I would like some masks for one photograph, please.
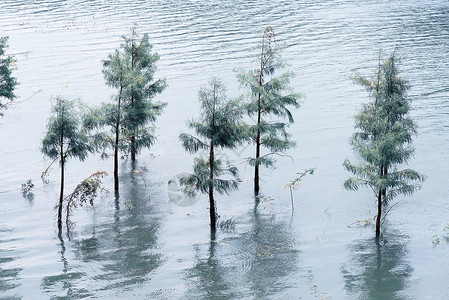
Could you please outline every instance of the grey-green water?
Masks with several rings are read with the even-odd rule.
[[[448,155],[449,138],[449,3],[443,0],[405,1],[292,1],[194,1],[180,0],[158,1],[101,0],[37,1],[3,0],[0,4],[0,36],[9,35],[10,52],[17,58],[18,99],[0,122],[0,299],[77,299],[88,298],[111,299],[449,299],[449,245],[444,237],[443,226],[449,220]],[[117,201],[112,192],[97,199],[94,209],[77,209],[71,219],[77,223],[69,235],[56,233],[54,205],[58,194],[58,169],[54,168],[48,185],[41,184],[39,178],[47,163],[38,150],[50,109],[49,97],[60,94],[69,97],[80,97],[91,105],[107,101],[113,92],[106,87],[101,72],[101,60],[120,45],[120,36],[128,33],[135,24],[141,32],[148,32],[155,49],[160,55],[159,76],[166,77],[169,86],[158,99],[169,103],[158,123],[158,141],[154,149],[139,156],[136,168],[146,167],[148,172],[134,173],[128,160],[123,160],[121,166],[121,196]],[[239,165],[244,181],[239,192],[218,198],[218,209],[222,220],[233,218],[237,224],[234,231],[219,231],[211,238],[208,226],[207,200],[202,196],[194,206],[180,207],[169,201],[166,184],[175,174],[191,171],[192,157],[183,151],[176,137],[185,127],[185,121],[198,113],[197,90],[212,76],[220,76],[227,85],[229,97],[240,95],[233,70],[237,67],[251,68],[265,25],[272,25],[286,47],[282,55],[295,73],[294,89],[304,94],[302,108],[295,112],[296,123],[290,128],[299,147],[289,152],[293,159],[280,159],[277,170],[264,172],[263,194],[268,198],[255,211],[251,191],[251,169],[240,161],[251,149],[226,154]],[[353,115],[366,98],[366,93],[349,79],[357,71],[367,75],[375,67],[378,50],[392,51],[396,45],[402,58],[402,70],[412,84],[413,115],[419,126],[419,136],[415,138],[416,154],[410,166],[429,176],[420,192],[404,199],[389,213],[382,239],[376,243],[373,227],[347,228],[350,223],[374,216],[375,200],[370,191],[349,192],[342,189],[342,182],[349,174],[340,166],[346,157],[354,159],[348,141],[353,129]],[[67,191],[97,169],[112,172],[112,162],[93,156],[85,164],[70,160],[67,170]],[[305,179],[300,189],[294,193],[296,209],[291,213],[289,193],[283,188],[299,170],[316,166],[316,174]],[[19,186],[29,178],[35,183],[34,198],[27,199],[22,196]],[[113,189],[110,176],[105,181],[106,188]]]

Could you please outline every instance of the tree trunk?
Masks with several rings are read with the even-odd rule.
[[[257,125],[257,129],[256,142],[255,140],[256,146],[256,152],[255,156],[256,162],[255,166],[254,185],[254,193],[256,197],[259,195],[260,186],[259,185],[260,180],[259,177],[259,161],[258,161],[260,157],[260,135],[261,135],[259,127],[261,120],[261,96],[259,92],[258,99],[258,114]],[[261,76],[260,83],[262,86],[262,78]]]
[[[63,202],[64,184],[64,159],[62,156],[61,161],[61,172],[60,193],[58,211],[58,228],[60,232],[62,229],[62,214]]]
[[[255,166],[254,185],[254,193],[256,197],[256,203],[258,198],[260,188],[259,183],[260,182],[259,175],[259,164],[258,160],[260,156],[260,130],[259,126],[261,122],[261,94],[259,91],[257,100],[258,110],[257,124],[256,147],[256,162]],[[259,87],[262,89],[263,85],[264,59],[263,61],[264,56],[265,42],[265,31],[264,33],[261,50],[260,70],[259,75]]]
[[[254,193],[256,197],[257,195],[258,197],[260,188],[259,183],[260,179],[259,178],[259,165],[258,160],[260,156],[260,134],[259,129],[257,134],[256,141],[256,162],[255,166],[254,183]]]
[[[382,205],[382,190],[379,190],[378,195],[378,212],[376,220],[376,237],[379,237],[380,235],[380,225],[381,221]]]
[[[118,167],[118,135],[117,133],[116,140],[116,141],[114,149],[114,189],[117,193],[119,190],[119,186]]]
[[[131,160],[134,162],[136,159],[136,154],[135,141],[136,139],[135,135],[132,135],[131,138]]]
[[[382,191],[382,198],[384,202],[386,199],[386,189],[385,187]],[[385,167],[383,173],[384,177],[387,177],[388,171],[387,167]]]
[[[134,72],[135,66],[135,52],[136,48],[134,38],[134,32],[133,30],[131,49],[131,71]],[[136,138],[134,132],[133,133],[131,137],[131,160],[133,163],[136,159],[136,149],[135,144]],[[131,89],[131,106],[133,110],[134,108],[135,103],[134,93],[133,89]],[[135,127],[135,124],[132,124],[133,127]]]
[[[210,215],[210,222],[211,230],[214,231],[216,230],[216,226],[217,220],[216,212],[215,203],[213,195],[213,181],[214,161],[214,150],[212,142],[211,141],[210,147],[209,166],[210,164],[209,185],[209,195]]]
[[[118,178],[118,151],[119,133],[119,126],[120,125],[116,124],[115,131],[115,136],[114,155],[114,189],[117,193],[119,189]]]
[[[122,81],[121,79],[120,84],[120,89],[118,101],[117,106],[118,110],[117,111],[117,117],[115,125],[115,134],[114,155],[114,189],[116,193],[117,197],[118,196],[119,186],[118,163],[119,159],[118,158],[120,135],[120,130],[121,108],[121,100],[123,88]]]

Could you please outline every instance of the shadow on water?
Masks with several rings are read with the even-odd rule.
[[[380,239],[372,238],[358,240],[348,246],[351,254],[349,263],[343,266],[341,271],[345,281],[345,288],[348,294],[355,299],[410,299],[404,292],[410,284],[410,281],[413,269],[409,264],[407,260],[407,246],[408,238],[402,235],[393,234],[386,231]]]
[[[6,245],[16,240],[12,239],[4,238],[11,234],[12,230],[3,228],[0,228],[0,299],[22,299],[14,295],[14,289],[20,286],[19,279],[19,275],[23,268],[14,267],[14,261],[18,258],[14,250],[2,250],[10,248]]]
[[[158,231],[161,227],[162,215],[158,210],[157,206],[150,202],[149,196],[152,191],[150,186],[146,187],[141,176],[132,173],[127,176],[122,176],[120,197],[112,193],[108,199],[111,214],[101,212],[95,213],[94,220],[81,231],[73,232],[70,247],[73,252],[73,263],[77,263],[79,269],[84,269],[85,273],[70,273],[69,262],[64,256],[65,251],[64,242],[61,236],[61,259],[63,263],[63,274],[52,278],[44,278],[43,286],[57,285],[61,288],[71,285],[85,287],[96,296],[111,293],[115,295],[132,291],[137,286],[151,280],[152,272],[162,265],[165,261],[164,256],[158,252]],[[93,295],[79,289],[75,297],[71,289],[65,288],[68,297],[78,298]],[[52,296],[54,291],[50,291]]]
[[[78,288],[78,281],[83,279],[86,275],[86,274],[82,272],[72,271],[78,269],[75,267],[71,267],[67,258],[66,257],[66,246],[61,232],[58,233],[60,256],[60,261],[62,265],[62,273],[57,275],[47,276],[42,279],[41,285],[42,289],[45,293],[50,295],[59,299],[78,299],[93,296],[89,291],[89,290],[82,286]]]
[[[239,299],[243,298],[266,299],[275,295],[279,297],[284,292],[289,292],[297,286],[299,279],[294,277],[299,271],[300,255],[299,245],[291,231],[288,221],[277,220],[270,215],[261,213],[258,209],[250,210],[249,217],[245,222],[248,226],[249,230],[241,235],[217,239],[212,233],[210,243],[201,245],[195,245],[194,266],[186,271],[185,279],[189,288],[185,298],[190,299]],[[226,235],[223,231],[218,231],[217,236]],[[293,298],[298,299],[298,294]]]
[[[195,264],[193,268],[189,270],[187,275],[188,281],[194,283],[193,287],[186,296],[186,298],[193,299],[238,299],[237,294],[233,291],[230,276],[229,269],[219,255],[223,255],[219,249],[220,245],[216,238],[216,233],[211,233],[210,241],[206,248],[203,251],[204,245],[194,245],[195,253],[194,258]]]

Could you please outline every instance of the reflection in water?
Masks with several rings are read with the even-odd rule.
[[[275,221],[271,215],[267,216],[260,213],[260,210],[254,209],[250,222],[252,229],[243,241],[242,246],[250,247],[243,251],[242,253],[250,264],[250,268],[246,274],[251,290],[251,294],[257,299],[262,299],[289,289],[295,287],[300,278],[291,279],[289,275],[298,273],[299,255],[299,245],[289,227],[290,222]]]
[[[383,237],[379,239],[373,238],[359,240],[349,246],[352,255],[350,263],[342,268],[342,272],[345,280],[345,288],[349,294],[354,296],[357,299],[408,299],[404,292],[408,286],[413,269],[407,262],[407,246],[406,248],[407,239],[403,236],[384,233]]]
[[[45,293],[50,295],[59,299],[77,299],[84,298],[92,296],[92,295],[80,282],[82,278],[86,276],[86,274],[81,272],[73,271],[71,270],[76,270],[76,268],[71,268],[68,261],[65,256],[66,252],[66,248],[64,240],[60,231],[58,235],[60,251],[60,256],[62,264],[62,273],[57,275],[43,277],[41,285],[42,289]],[[76,286],[80,284],[80,287]]]
[[[299,264],[299,245],[288,226],[288,222],[274,220],[271,215],[263,215],[256,209],[251,211],[251,216],[248,222],[252,226],[248,232],[236,237],[217,240],[212,236],[206,250],[203,245],[195,245],[195,265],[187,271],[186,280],[191,288],[185,297],[192,299],[233,299],[244,298],[265,299],[275,295],[279,298],[282,293],[298,287],[300,279],[297,275]]]
[[[194,258],[195,262],[195,266],[190,270],[188,272],[187,276],[188,280],[194,283],[193,290],[189,292],[186,298],[195,299],[236,299],[238,298],[231,283],[232,277],[229,267],[223,262],[227,259],[220,257],[224,254],[220,252],[217,253],[217,247],[219,247],[219,243],[216,239],[215,233],[211,233],[211,236],[207,251],[202,252],[200,244],[195,246],[195,254]]]
[[[220,75],[234,96],[239,95],[233,69],[237,67],[250,68],[262,30],[268,24],[274,27],[281,41],[287,44],[282,56],[296,74],[293,88],[305,93],[303,107],[293,116],[300,121],[290,129],[299,146],[289,153],[298,165],[315,166],[323,170],[318,184],[307,184],[311,199],[322,199],[322,203],[311,201],[304,208],[301,224],[316,224],[317,212],[329,196],[358,198],[337,192],[346,175],[340,164],[350,151],[347,141],[352,132],[352,114],[363,93],[350,81],[351,74],[372,69],[378,49],[391,50],[397,45],[404,58],[404,71],[413,87],[410,96],[414,104],[414,113],[420,127],[420,137],[417,141],[417,168],[428,174],[440,174],[429,179],[422,193],[434,201],[423,214],[415,205],[403,210],[402,216],[416,218],[416,224],[406,225],[411,237],[420,247],[414,247],[410,264],[417,270],[416,279],[429,275],[436,289],[447,286],[445,269],[433,270],[441,259],[432,256],[427,264],[422,262],[420,249],[426,249],[428,239],[415,240],[415,235],[433,236],[428,223],[447,217],[441,207],[447,207],[447,178],[449,173],[440,163],[448,161],[449,105],[449,7],[447,0],[407,0],[281,1],[163,0],[132,1],[76,0],[1,0],[0,5],[0,35],[10,35],[10,52],[17,58],[18,100],[24,100],[38,90],[43,91],[27,101],[17,101],[0,122],[1,157],[0,162],[0,191],[18,188],[25,178],[38,177],[42,170],[42,156],[37,149],[48,113],[50,96],[62,93],[70,97],[79,97],[93,105],[108,100],[111,94],[101,73],[101,62],[121,41],[120,36],[137,24],[140,32],[148,32],[155,49],[161,56],[159,67],[162,76],[166,76],[170,88],[160,97],[168,104],[166,113],[158,121],[160,138],[154,148],[160,168],[152,172],[159,181],[167,174],[176,174],[188,167],[177,137],[186,119],[195,114],[197,86],[213,75]],[[13,233],[21,239],[12,242],[9,233],[0,233],[0,298],[40,294],[39,286],[25,286],[30,279],[54,278],[47,283],[47,297],[63,295],[58,289],[68,283],[76,294],[83,287],[99,299],[145,297],[103,297],[107,293],[123,293],[145,279],[151,290],[178,288],[174,293],[184,293],[184,282],[191,285],[185,288],[194,296],[217,295],[222,297],[297,299],[297,295],[282,297],[286,292],[297,291],[303,268],[294,234],[284,222],[253,213],[238,225],[248,233],[229,235],[219,232],[217,244],[206,242],[197,246],[193,263],[188,256],[182,263],[170,260],[159,268],[165,257],[177,257],[177,244],[157,250],[162,241],[178,241],[180,221],[164,222],[159,210],[172,210],[175,217],[185,212],[166,203],[154,205],[145,195],[156,194],[138,176],[123,183],[120,198],[115,209],[113,195],[98,204],[91,226],[78,225],[70,242],[64,235],[65,245],[48,237],[52,222],[34,222],[33,217],[49,216],[53,210],[53,187],[36,187],[34,205],[19,206],[15,214],[8,208],[20,202],[0,194],[0,222],[7,228],[24,228]],[[373,284],[377,250],[373,240],[362,240],[346,249],[352,258],[345,267],[346,293],[369,297],[368,283]],[[399,253],[406,247],[388,239],[390,244],[381,245],[381,269],[394,284],[387,296],[399,297],[399,285],[408,281],[408,261],[390,258],[386,253]],[[324,285],[321,278],[328,278],[327,259],[334,257],[336,247],[329,243],[319,243],[316,256],[310,255],[319,267],[314,270],[317,284],[330,291],[334,299],[348,299],[339,277]],[[355,207],[352,201],[336,201],[332,209],[335,213],[326,229],[327,236],[338,236],[338,245],[353,239],[352,233],[342,232]],[[90,161],[71,165],[71,175],[82,174],[88,170],[111,169],[110,161],[100,163],[96,155]],[[290,160],[279,160],[278,176],[268,176],[267,188],[285,186]],[[215,291],[209,292],[201,285],[217,272]],[[424,299],[430,288],[421,282],[417,286],[417,298]],[[308,237],[321,236],[321,226],[309,228]],[[248,204],[242,200],[234,210],[245,214]],[[167,270],[172,280],[166,284],[166,275],[148,270]],[[192,226],[192,239],[197,239],[201,228]],[[402,267],[406,277],[391,278]],[[190,242],[184,237],[180,246],[190,249]],[[66,184],[76,186],[79,178],[73,177]],[[251,172],[242,170],[243,180],[248,180]],[[330,275],[342,271],[332,265]],[[39,273],[41,262],[49,264]],[[304,285],[310,295],[311,282]],[[65,257],[68,263],[63,274]],[[159,235],[161,225],[164,236]]]
[[[63,263],[62,274],[44,278],[42,285],[45,291],[52,296],[61,296],[57,291],[64,291],[64,296],[79,298],[95,295],[113,293],[124,293],[129,292],[138,285],[150,280],[152,272],[165,262],[163,255],[154,250],[158,248],[158,230],[161,226],[161,217],[157,211],[156,206],[150,205],[148,195],[151,191],[146,189],[141,176],[138,178],[133,175],[127,178],[123,176],[121,198],[117,198],[113,195],[107,199],[113,207],[113,216],[104,219],[98,224],[93,223],[84,230],[73,235],[70,246],[73,248],[74,258],[73,264],[84,266],[85,272],[71,272],[70,263],[65,257],[66,248],[63,240],[60,235],[61,259]],[[125,203],[118,203],[122,198],[127,199]],[[117,209],[124,204],[127,209]],[[115,199],[115,204],[111,202]]]
[[[161,218],[154,204],[150,203],[149,195],[151,191],[147,189],[144,177],[135,174],[126,177],[122,175],[122,190],[120,199],[126,199],[124,204],[128,208],[120,211],[116,209],[111,223],[106,222],[98,226],[92,226],[92,237],[80,240],[75,247],[79,259],[85,262],[101,262],[100,272],[93,279],[101,284],[96,287],[102,290],[119,288],[126,291],[135,285],[149,280],[153,271],[163,264],[164,260],[163,255],[154,251],[158,246],[158,230],[161,226]],[[115,207],[119,207],[116,197]]]
[[[19,274],[22,269],[14,266],[13,262],[17,259],[17,255],[14,250],[2,250],[5,249],[12,249],[7,245],[16,240],[12,239],[5,239],[5,237],[11,234],[12,230],[0,228],[0,299],[20,299],[20,297],[14,296],[14,289],[20,285],[19,280]]]

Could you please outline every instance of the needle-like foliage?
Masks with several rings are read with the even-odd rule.
[[[138,154],[143,148],[149,148],[154,144],[155,140],[154,129],[157,116],[161,115],[166,103],[152,101],[153,97],[161,92],[167,87],[165,79],[155,79],[156,63],[159,59],[159,55],[151,52],[153,47],[149,42],[148,34],[144,34],[140,40],[134,28],[130,37],[124,37],[124,42],[121,46],[123,52],[126,57],[127,81],[124,92],[125,92],[127,103],[127,107],[124,113],[125,126],[123,128],[125,135],[129,137],[129,152],[133,162]]]
[[[350,142],[354,149],[365,162],[361,164],[352,164],[349,160],[345,160],[344,167],[356,176],[345,180],[344,187],[349,190],[356,190],[363,185],[371,188],[378,200],[378,212],[376,220],[376,236],[380,235],[380,230],[382,206],[387,204],[400,194],[409,195],[418,190],[425,177],[419,173],[410,169],[398,170],[399,165],[407,163],[414,154],[414,149],[412,145],[412,136],[417,134],[416,125],[409,115],[410,105],[410,99],[406,96],[409,86],[407,81],[399,76],[399,71],[397,67],[398,60],[395,50],[388,59],[382,62],[380,56],[378,67],[372,79],[367,78],[357,75],[355,81],[367,89],[370,95],[371,101],[363,105],[361,110],[355,117],[355,131]]]
[[[90,132],[91,137],[96,150],[101,152],[101,158],[105,159],[109,157],[108,150],[113,150],[114,164],[114,190],[118,193],[119,187],[118,166],[120,149],[125,149],[129,137],[122,135],[123,127],[125,122],[124,117],[124,111],[127,107],[126,90],[128,83],[128,72],[127,65],[129,65],[129,57],[125,55],[116,49],[112,54],[108,55],[107,59],[103,61],[103,74],[107,85],[118,90],[117,94],[113,96],[114,103],[104,103],[98,108],[89,108],[83,120],[83,127]]]
[[[151,53],[152,48],[146,33],[139,42],[134,29],[130,37],[123,37],[124,41],[121,47],[107,57],[103,62],[103,74],[107,85],[118,90],[117,94],[113,96],[114,103],[104,103],[98,108],[91,109],[84,120],[84,126],[91,132],[95,146],[103,158],[109,157],[108,150],[113,150],[114,162],[114,188],[117,193],[119,189],[118,166],[119,150],[131,154],[131,159],[135,160],[136,155],[142,148],[149,148],[155,143],[156,137],[154,133],[156,119],[161,113],[166,104],[152,101],[152,98],[166,87],[165,80],[154,80],[154,75],[156,68],[155,64],[160,57],[155,53]]]
[[[12,71],[14,67],[15,61],[13,57],[5,54],[5,49],[8,47],[7,42],[9,37],[0,37],[0,116],[4,115],[1,111],[5,107],[5,103],[1,102],[6,99],[6,100],[11,101],[15,99],[16,97],[14,93],[14,90],[17,84],[17,80],[12,76]]]
[[[181,132],[179,137],[185,150],[191,153],[196,153],[201,150],[208,151],[208,158],[198,157],[194,160],[193,174],[181,179],[181,184],[201,192],[209,194],[210,216],[210,225],[212,230],[216,230],[217,218],[216,207],[214,197],[214,190],[221,194],[226,194],[238,188],[238,171],[236,167],[215,158],[215,151],[218,149],[231,149],[243,143],[245,126],[241,124],[242,112],[238,100],[227,100],[225,93],[225,89],[222,83],[217,79],[212,79],[208,87],[204,87],[199,90],[199,100],[201,104],[201,115],[197,120],[193,120],[188,123],[188,127],[194,131],[197,136]]]
[[[53,160],[59,161],[61,172],[60,193],[58,211],[58,228],[61,229],[62,225],[62,211],[64,188],[64,174],[66,163],[69,158],[77,158],[82,161],[86,159],[88,154],[93,150],[89,144],[88,138],[80,128],[81,121],[75,108],[75,100],[68,100],[57,96],[52,107],[52,114],[47,123],[47,131],[42,143],[41,152],[46,156]]]
[[[248,90],[246,97],[248,100],[244,108],[249,116],[254,118],[254,124],[248,126],[248,134],[250,142],[255,145],[255,156],[248,158],[249,164],[255,168],[254,179],[254,192],[256,196],[259,194],[260,187],[259,180],[259,166],[274,168],[276,160],[274,156],[283,156],[285,151],[295,146],[295,142],[291,140],[291,135],[287,132],[287,128],[294,120],[290,109],[300,107],[298,102],[300,95],[291,91],[290,85],[291,81],[294,75],[292,72],[286,71],[278,75],[286,66],[281,60],[280,54],[281,48],[276,41],[274,31],[272,27],[268,26],[264,31],[260,57],[260,68],[251,71],[239,70],[237,76],[241,85]],[[261,148],[267,149],[264,153]]]

